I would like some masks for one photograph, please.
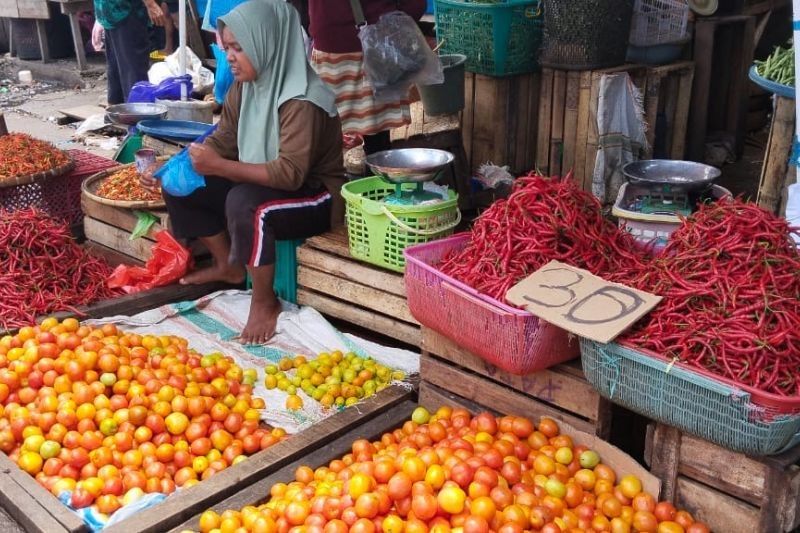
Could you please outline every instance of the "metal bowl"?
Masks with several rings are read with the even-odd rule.
[[[127,103],[109,106],[106,110],[106,115],[111,122],[115,124],[132,126],[143,120],[154,119],[162,119],[167,115],[168,109],[165,105],[152,103]]]
[[[439,172],[454,161],[454,155],[444,150],[421,148],[409,148],[382,151],[367,156],[366,163],[377,175],[392,183],[411,183],[431,181],[436,178]]]
[[[703,190],[712,184],[721,174],[720,170],[711,166],[695,162],[671,160],[644,160],[629,163],[623,166],[623,173],[630,183],[652,187],[657,186],[668,186],[670,190],[687,192]]]

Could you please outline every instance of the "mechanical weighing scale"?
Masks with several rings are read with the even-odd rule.
[[[438,178],[442,171],[454,162],[454,156],[449,152],[443,150],[423,148],[408,148],[382,151],[367,156],[366,163],[375,174],[395,186],[395,192],[381,199],[384,203],[394,205],[416,205],[427,201],[443,199],[441,195],[424,189],[424,183],[433,181]],[[410,183],[416,184],[415,188],[403,187]]]

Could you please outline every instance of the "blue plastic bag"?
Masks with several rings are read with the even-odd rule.
[[[135,83],[128,96],[127,103],[153,103],[156,99],[165,100],[181,100],[181,85],[187,85],[187,95],[191,94],[193,87],[190,74],[185,76],[171,77],[164,80],[157,85],[144,81]]]
[[[214,43],[211,46],[216,62],[216,68],[214,86],[214,94],[215,100],[218,104],[222,104],[228,91],[234,80],[234,78],[228,62],[226,53]]]
[[[154,173],[154,176],[160,180],[162,189],[172,196],[181,197],[188,196],[196,190],[206,186],[204,177],[195,171],[192,164],[187,147],[167,161],[163,166]],[[216,125],[211,127],[208,131],[198,138],[195,142],[200,142],[211,134],[216,129]]]

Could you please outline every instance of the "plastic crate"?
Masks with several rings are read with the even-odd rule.
[[[34,182],[0,189],[0,209],[13,210],[35,207],[47,213],[51,216],[65,221],[69,224],[81,223],[83,216],[81,209],[81,183],[87,177],[117,165],[115,161],[80,150],[69,150],[68,152],[76,164],[71,172],[61,176],[39,180]]]
[[[462,54],[467,56],[466,71],[493,76],[501,76],[532,72],[538,69],[537,54],[542,38],[542,22],[540,2],[536,0],[508,0],[504,2],[490,4],[459,0],[435,0],[435,12],[437,39],[442,43],[441,54]]]
[[[469,234],[463,233],[448,238],[409,248],[405,251],[406,261],[405,281],[408,306],[416,320],[442,334],[494,365],[514,374],[524,374],[541,370],[577,357],[579,353],[578,341],[564,330],[546,322],[526,311],[512,307],[479,292],[441,272],[436,267],[445,257],[464,248],[469,240]]]
[[[275,242],[276,252],[275,272],[274,279],[273,288],[277,296],[285,301],[293,303],[297,303],[297,268],[296,249],[303,244],[304,239],[296,240],[279,240]],[[248,274],[246,278],[246,289],[252,289],[252,281]]]
[[[389,205],[381,200],[395,192],[395,186],[378,177],[369,177],[345,183],[341,191],[346,203],[346,216],[350,252],[353,257],[398,272],[403,272],[405,265],[404,250],[409,246],[424,243],[450,235],[461,220],[461,214],[458,208],[458,196],[452,191],[448,191],[449,199],[444,201],[427,205]],[[414,190],[416,183],[403,184],[404,190]]]
[[[631,410],[732,450],[752,455],[768,455],[778,453],[800,443],[800,397],[782,397],[753,389],[678,362],[673,362],[656,354],[632,349],[615,343],[603,344],[586,339],[580,340],[583,369],[587,380],[604,397]]]
[[[689,6],[687,0],[636,0],[632,17],[629,41],[631,45],[640,46],[651,46],[679,42],[687,37],[687,26],[689,11]]]
[[[643,213],[628,209],[636,200],[637,196],[648,194],[650,190],[646,187],[639,186],[629,183],[624,183],[620,188],[615,202],[612,208],[612,216],[617,217],[619,227],[628,232],[634,237],[636,243],[640,244],[643,248],[650,249],[657,254],[666,246],[669,236],[681,226],[681,219],[676,215]],[[716,199],[727,197],[732,197],[732,192],[718,185],[712,185],[711,195]]]

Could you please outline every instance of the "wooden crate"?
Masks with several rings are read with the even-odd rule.
[[[153,137],[149,135],[142,135],[142,148],[149,148],[155,150],[159,156],[173,156],[180,152],[183,148],[189,144],[184,142],[173,142]]]
[[[284,441],[250,456],[246,461],[230,467],[193,487],[175,493],[157,505],[123,520],[105,529],[108,533],[151,532],[164,532],[226,498],[239,496],[252,488],[257,481],[287,466],[293,473],[296,461],[303,461],[306,455],[319,449],[326,450],[331,449],[331,440],[336,443],[345,438],[351,443],[364,425],[374,419],[395,421],[408,418],[416,393],[407,387],[394,384],[354,407],[343,410],[317,423]],[[28,531],[44,533],[81,533],[89,530],[78,516],[70,511],[30,476],[15,466],[4,454],[0,453],[0,503],[7,512]]]
[[[785,214],[788,193],[787,188],[796,181],[796,167],[789,162],[795,135],[795,100],[776,95],[774,102],[774,106],[768,141],[762,165],[757,201],[759,206],[776,214]]]
[[[3,0],[0,3],[0,17],[7,18],[37,19],[44,20],[49,19],[50,15],[47,0]]]
[[[228,509],[238,510],[247,505],[259,505],[268,499],[271,487],[276,483],[293,481],[297,467],[304,465],[316,468],[327,464],[331,461],[351,452],[353,441],[363,438],[374,440],[386,432],[401,426],[410,416],[417,404],[413,400],[416,396],[409,392],[402,400],[393,404],[390,409],[385,409],[368,419],[363,419],[330,435],[324,447],[306,450],[305,455],[299,453],[275,468],[250,477],[251,485],[229,492],[228,498],[210,507],[220,513]],[[176,533],[187,530],[199,531],[199,517],[208,507],[196,506],[183,514],[185,522],[177,524],[171,521],[169,527],[178,526],[171,530]],[[135,529],[143,532],[168,530],[167,529]]]
[[[536,154],[536,167],[545,174],[565,174],[572,169],[574,179],[583,185],[584,190],[591,190],[591,181],[598,149],[598,131],[597,122],[600,82],[603,75],[627,72],[643,95],[646,120],[649,126],[647,135],[652,150],[645,156],[651,156],[657,129],[664,128],[666,156],[682,160],[685,143],[686,128],[694,68],[692,62],[679,62],[673,64],[654,67],[627,65],[593,71],[578,72],[543,69],[541,75],[541,89],[538,111],[538,132]],[[663,126],[658,119],[660,115],[666,117]]]
[[[427,327],[422,327],[422,342],[421,377],[424,381],[462,397],[502,411],[511,412],[515,406],[524,407],[568,423],[579,430],[606,438],[610,435],[611,404],[600,396],[585,379],[578,363],[562,364],[539,372],[523,375],[513,375],[498,368],[459,346],[455,342]]]
[[[138,239],[130,240],[129,238],[136,225],[138,220],[133,210],[111,206],[100,203],[82,193],[81,202],[81,207],[84,214],[84,234],[88,240],[116,251],[136,261],[145,262],[150,258],[152,246],[155,242],[155,235],[159,230],[170,229],[169,216],[165,210],[153,210],[149,211],[159,219],[153,225],[147,234]],[[190,248],[196,260],[203,258],[209,253],[200,242],[193,242]]]
[[[402,274],[378,268],[354,259],[350,256],[346,228],[342,227],[325,234],[308,239],[297,251],[297,298],[299,304],[312,306],[323,314],[334,317],[414,346],[420,345],[420,327],[409,311],[406,300],[405,286]]]
[[[467,72],[465,80],[465,108],[462,114],[462,130],[465,150],[473,171],[488,161],[500,166],[508,165],[513,173],[522,173],[534,168],[536,160],[536,148],[540,74],[534,73],[497,78]]]
[[[796,465],[800,457],[800,446],[781,455],[756,458],[725,449],[702,439],[681,432],[675,428],[658,423],[651,426],[648,436],[647,454],[652,472],[662,480],[662,499],[670,500],[693,513],[695,517],[706,522],[713,531],[724,531],[729,533],[772,532],[792,531],[800,525],[800,466]]]

